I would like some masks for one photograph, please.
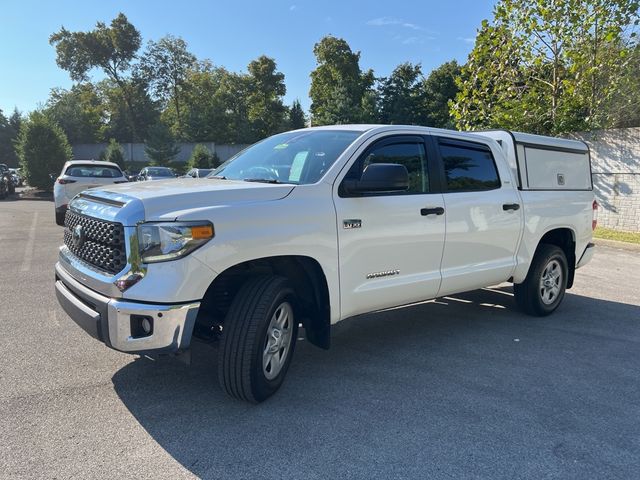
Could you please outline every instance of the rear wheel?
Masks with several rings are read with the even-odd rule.
[[[564,297],[568,278],[568,264],[564,251],[555,245],[541,244],[534,258],[528,274],[524,282],[520,284],[514,284],[514,293],[517,304],[525,313],[536,316],[546,316],[553,312],[559,305]]]
[[[287,279],[277,276],[262,276],[249,279],[236,295],[225,318],[219,354],[219,382],[224,391],[233,397],[254,403],[262,402],[277,391],[283,382],[292,357],[296,341],[298,323],[295,316],[296,306],[295,294]]]

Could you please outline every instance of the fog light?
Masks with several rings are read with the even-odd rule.
[[[141,322],[142,328],[145,334],[150,334],[152,330],[152,325],[150,320],[146,317],[142,319],[142,324]]]
[[[147,337],[153,334],[153,319],[151,316],[141,315],[131,315],[130,318],[131,338],[140,338]]]

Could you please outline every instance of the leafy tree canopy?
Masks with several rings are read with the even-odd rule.
[[[626,95],[620,88],[630,57],[630,50],[635,44],[635,32],[630,31],[638,22],[638,0],[559,0],[552,2],[540,0],[500,0],[495,7],[492,22],[484,21],[476,39],[476,43],[462,72],[459,82],[460,92],[451,108],[459,128],[497,127],[518,129],[531,132],[553,134],[579,130],[601,128],[610,124],[607,105],[619,95]]]
[[[369,94],[375,80],[372,70],[362,73],[359,64],[360,52],[353,52],[345,40],[329,35],[320,40],[314,47],[314,53],[318,65],[311,73],[311,85],[309,94],[312,100],[311,109],[312,121],[314,125],[356,123],[371,115],[374,111]]]
[[[306,116],[299,100],[295,99],[289,110],[289,128],[293,130],[294,129],[298,129],[305,128],[307,124]]]
[[[168,35],[155,42],[150,40],[137,68],[137,74],[144,79],[149,86],[155,98],[159,100],[163,109],[170,107],[175,111],[175,125],[178,133],[182,131],[183,124],[182,111],[182,106],[184,99],[183,91],[187,82],[190,70],[195,67],[197,59],[188,49],[186,42],[181,38]]]
[[[57,125],[46,115],[38,111],[31,113],[28,119],[21,127],[16,147],[23,173],[28,184],[37,188],[52,190],[52,182],[49,176],[52,173],[58,174],[61,170],[64,163],[72,158],[72,150],[62,129]]]

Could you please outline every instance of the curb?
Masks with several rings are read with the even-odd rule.
[[[628,251],[640,252],[640,244],[619,241],[607,239],[595,238],[593,240],[596,246],[602,246],[616,248]]]

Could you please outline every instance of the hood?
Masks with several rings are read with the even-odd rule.
[[[185,179],[177,179],[159,180],[151,182],[135,182],[120,184],[115,184],[92,189],[90,195],[101,196],[100,192],[105,192],[105,196],[112,197],[119,195],[135,198],[142,202],[146,220],[153,220],[170,217],[175,212],[181,212],[193,209],[242,203],[249,203],[278,200],[285,197],[293,190],[294,186],[288,184],[282,185],[240,181],[202,178],[198,179],[191,178]]]

